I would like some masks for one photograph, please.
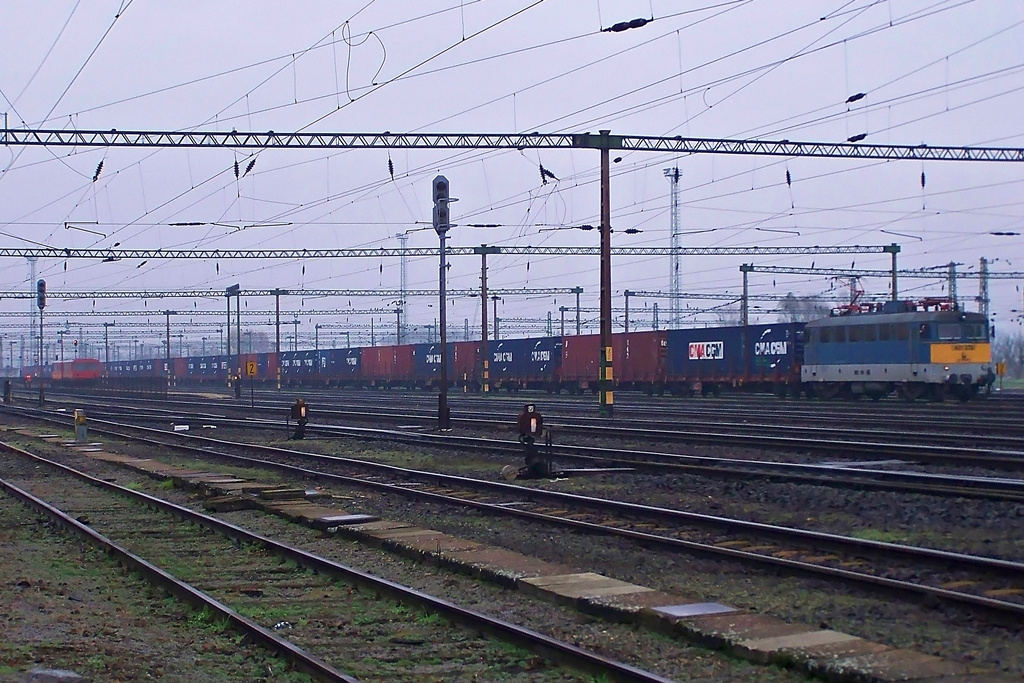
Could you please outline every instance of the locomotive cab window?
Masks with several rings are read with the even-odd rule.
[[[820,327],[819,330],[819,339],[818,339],[820,343],[827,343],[831,342],[831,328],[827,327]]]
[[[921,324],[919,327],[919,338],[923,340],[931,339],[931,327],[927,324]]]
[[[962,334],[961,325],[957,323],[941,323],[937,326],[938,338],[941,340],[959,340]]]
[[[977,341],[987,341],[987,325],[978,323],[965,323],[963,326],[963,335],[966,340]]]
[[[909,328],[907,323],[900,323],[895,324],[896,340],[909,340]]]
[[[887,323],[883,323],[878,326],[878,341],[889,341],[892,336],[892,325]]]

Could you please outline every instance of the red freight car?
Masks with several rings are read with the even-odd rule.
[[[616,387],[658,392],[663,386],[666,363],[667,349],[666,333],[662,331],[626,333],[612,335],[613,361],[613,375]],[[597,391],[600,368],[600,335],[578,335],[562,337],[562,362],[560,376],[560,388],[573,393],[580,393],[588,389]]]
[[[171,376],[175,384],[182,384],[187,380],[189,371],[187,358],[171,358],[171,367],[172,371]]]
[[[462,390],[475,392],[480,390],[482,384],[480,355],[480,341],[463,341],[453,343],[452,366],[450,373],[450,378],[452,386],[461,388]]]
[[[667,359],[667,334],[663,331],[646,331],[613,335],[613,376],[618,387],[645,391],[649,393],[663,390]]]
[[[599,347],[600,339],[599,335],[580,335],[578,336],[563,336],[562,341],[562,356],[559,388],[574,393],[580,393],[588,389],[596,391],[599,371]]]
[[[361,363],[362,379],[363,384],[372,387],[412,387],[414,382],[414,345],[409,345],[396,346],[366,347],[362,349]]]

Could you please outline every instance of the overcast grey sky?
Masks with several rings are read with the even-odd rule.
[[[157,2],[142,0],[45,0],[5,4],[0,33],[0,107],[10,126],[95,129],[451,132],[590,131],[606,128],[621,134],[839,141],[866,132],[865,143],[1024,146],[1024,4],[1014,0],[850,0],[783,2],[764,0],[508,0]],[[409,246],[437,246],[430,222],[430,179],[440,171],[452,181],[454,222],[498,224],[499,228],[456,227],[452,244],[551,245],[596,244],[597,233],[555,228],[598,222],[598,153],[591,151],[352,151],[12,148],[0,149],[0,245],[156,248],[398,247],[397,233],[410,231]],[[902,244],[902,267],[932,266],[955,260],[976,271],[979,258],[998,259],[992,270],[1024,270],[1021,236],[994,236],[992,232],[1024,232],[1023,165],[625,154],[612,171],[614,244],[668,246],[670,233],[668,166],[679,165],[684,246]],[[365,259],[330,262],[237,261],[41,262],[50,290],[216,288],[237,282],[246,288],[398,288],[399,261]],[[584,306],[597,306],[598,272],[594,258],[492,257],[489,284],[500,287],[585,287]],[[684,259],[683,292],[739,292],[739,263],[886,268],[888,256]],[[613,267],[617,307],[623,289],[669,290],[668,259],[621,259]],[[754,293],[821,293],[834,285],[822,277],[756,275],[751,280]],[[574,301],[567,297],[509,298],[498,306],[501,317],[538,318]],[[991,288],[997,326],[1016,329],[1021,296],[1017,282],[996,281]],[[452,263],[449,287],[478,287],[479,260],[465,257]],[[142,308],[141,302],[53,302],[46,312]],[[449,325],[461,334],[464,318],[479,326],[478,302],[462,298],[449,307]],[[410,264],[410,287],[436,287],[436,260],[420,259]],[[5,261],[0,290],[27,288],[27,264]],[[435,301],[411,300],[408,322],[427,325],[436,317]],[[349,301],[289,301],[284,309],[347,308]],[[942,294],[941,283],[905,280],[910,295]],[[614,33],[600,29],[639,17],[654,20],[637,29]],[[172,308],[221,310],[222,300],[172,303]],[[959,292],[974,310],[977,280],[964,280]],[[888,281],[863,281],[868,294],[887,291]],[[352,300],[352,307],[385,307],[389,300]],[[244,169],[255,158],[252,172],[236,180],[234,162]],[[3,311],[25,311],[28,304],[4,301]],[[539,164],[558,177],[542,185]],[[272,301],[253,301],[248,308],[271,309]],[[300,333],[312,336],[312,323],[305,317]],[[90,230],[65,229],[66,220]]]

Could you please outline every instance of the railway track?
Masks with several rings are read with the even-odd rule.
[[[627,468],[639,471],[692,474],[724,478],[757,478],[850,488],[918,493],[941,496],[1024,502],[1024,480],[1017,478],[919,472],[877,467],[862,463],[847,467],[838,462],[821,464],[682,454],[633,449],[562,445],[552,449],[551,456],[560,467],[572,464],[593,468]],[[312,424],[306,427],[309,434],[330,437],[399,442],[411,445],[493,452],[518,458],[522,453],[520,444],[507,440],[394,429],[377,429],[325,424]],[[186,413],[153,409],[123,412],[104,404],[91,404],[90,411],[94,418],[140,422],[164,427],[171,422],[194,423],[232,428],[262,428],[269,431],[279,431],[282,426],[278,420],[259,420],[250,417],[234,419],[211,413]]]
[[[0,488],[55,521],[111,552],[133,569],[249,637],[254,638],[317,680],[355,682],[359,674],[378,680],[411,680],[450,675],[480,674],[518,655],[477,639],[475,632],[528,649],[564,666],[609,680],[665,683],[668,679],[486,615],[364,573],[169,502],[97,478],[7,444],[0,444],[7,455],[0,463]],[[429,663],[417,656],[417,645],[430,641],[433,655]],[[553,671],[543,680],[580,680],[576,673]],[[387,649],[392,668],[381,671],[381,650]],[[442,620],[421,619],[421,614],[440,614]],[[343,615],[360,615],[342,627]],[[393,602],[381,604],[376,595],[385,595]],[[403,655],[402,644],[411,645]]]
[[[586,533],[626,538],[641,545],[652,545],[684,553],[698,553],[788,572],[817,576],[916,599],[946,603],[975,611],[1001,622],[1019,623],[1024,614],[1024,563],[918,547],[858,539],[845,536],[578,495],[410,469],[267,446],[164,432],[118,424],[113,434],[183,451],[207,459],[214,457],[249,467],[268,468],[337,485],[362,487],[433,502],[459,506],[547,525],[554,524]],[[141,438],[125,431],[147,434]]]
[[[890,459],[927,464],[952,465],[1008,470],[1024,468],[1024,451],[1015,439],[990,438],[988,448],[980,443],[953,445],[942,442],[942,437],[924,433],[897,434],[875,430],[781,427],[764,425],[757,429],[741,424],[715,429],[709,424],[685,429],[675,423],[646,420],[625,420],[609,424],[605,421],[564,422],[548,417],[548,425],[558,433],[572,433],[594,438],[736,447],[764,450],[783,450],[829,457],[866,458],[876,461]],[[334,419],[358,420],[378,423],[385,421],[405,425],[430,426],[436,418],[432,414],[407,408],[382,411],[368,411],[361,407],[344,407],[336,405],[312,407],[321,417],[326,413]],[[487,413],[457,416],[456,422],[462,426],[494,433],[506,430],[513,422],[514,414],[506,418],[493,418],[494,410]],[[212,407],[220,413],[206,413],[210,418],[231,411],[252,412],[256,410],[278,416],[285,415],[289,403],[268,400],[251,407],[232,404],[219,404]],[[195,415],[195,402],[156,401],[144,402],[133,400],[133,411],[144,405],[153,404],[169,408],[180,405],[180,416]],[[97,401],[96,397],[84,396],[77,401]],[[97,402],[92,405],[110,407],[110,403]]]

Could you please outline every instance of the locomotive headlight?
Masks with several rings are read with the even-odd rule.
[[[947,364],[945,367],[944,365],[944,370],[947,371],[949,371],[950,368]]]

